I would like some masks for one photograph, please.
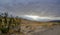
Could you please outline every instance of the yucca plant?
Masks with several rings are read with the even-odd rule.
[[[8,14],[6,13],[4,13],[5,16],[1,17],[6,20],[1,22],[4,22],[4,24],[1,29],[0,29],[2,33],[7,33],[8,29],[8,28],[4,26],[7,24],[7,18]]]
[[[8,32],[8,28],[2,28],[0,29],[2,33],[7,33]]]

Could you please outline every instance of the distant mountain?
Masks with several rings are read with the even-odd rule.
[[[20,16],[20,18],[29,20],[34,21],[45,22],[60,22],[60,20],[58,18],[54,18],[44,17],[38,17],[34,19],[34,17],[27,16],[23,15],[25,16]]]
[[[51,22],[60,22],[60,20],[50,20],[52,21],[48,21]]]
[[[51,21],[51,19],[45,17],[41,18],[43,17],[38,17],[35,19],[31,17],[25,16],[20,16],[20,18],[29,20],[34,21],[45,22]]]

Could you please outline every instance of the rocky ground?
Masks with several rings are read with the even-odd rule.
[[[49,28],[41,26],[34,27],[36,28],[34,29],[30,26],[22,26],[21,31],[20,29],[20,33],[19,31],[14,31],[10,33],[6,34],[0,34],[1,35],[60,35],[60,26],[59,25],[53,26]],[[16,27],[16,29],[17,29],[17,28]]]
[[[55,26],[51,28],[41,32],[40,31],[36,32],[35,32],[31,35],[60,35],[60,26]]]

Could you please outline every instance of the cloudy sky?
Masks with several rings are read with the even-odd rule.
[[[60,17],[60,0],[0,0],[0,12],[8,12],[9,14],[18,15],[18,16],[23,15],[34,15],[41,16],[54,17]]]

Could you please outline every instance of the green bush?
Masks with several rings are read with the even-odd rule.
[[[2,33],[7,33],[8,32],[8,28],[2,28],[0,29]]]

